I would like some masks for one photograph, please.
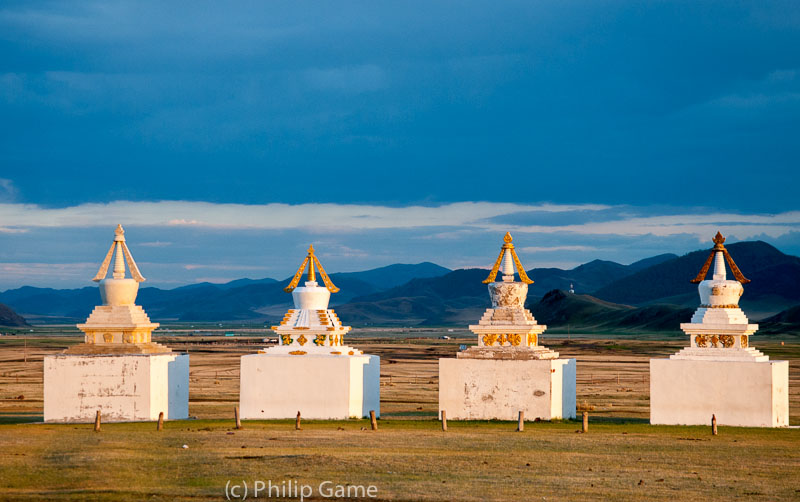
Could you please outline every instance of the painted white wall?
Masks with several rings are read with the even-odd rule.
[[[719,425],[765,427],[779,427],[788,426],[789,409],[788,392],[788,361],[730,361],[663,359],[650,359],[650,424],[709,425],[713,413]]]
[[[575,418],[575,359],[499,360],[443,358],[439,360],[439,411],[446,410],[448,418],[467,420],[488,419],[517,420],[519,410],[524,412],[526,420],[542,419]]]
[[[179,419],[188,417],[189,358],[187,354],[168,353],[164,354],[93,355],[52,355],[44,357],[44,422],[89,422],[95,420],[96,410],[100,410],[104,422],[157,420],[160,411],[165,412],[165,418]]]
[[[305,419],[342,419],[367,416],[372,409],[380,416],[380,384],[379,377],[380,357],[372,355],[314,355],[252,354],[241,357],[240,386],[240,411],[242,419],[294,418],[299,410]]]

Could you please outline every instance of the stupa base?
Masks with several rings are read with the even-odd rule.
[[[240,414],[243,419],[272,419],[295,418],[298,411],[306,419],[340,419],[367,417],[372,409],[380,416],[380,357],[373,355],[355,355],[307,354],[299,355],[260,353],[242,356],[240,378]]]
[[[789,413],[788,386],[788,361],[758,361],[704,360],[699,359],[650,359],[650,423],[670,425],[709,425],[714,414],[719,425],[761,427],[788,427]]]
[[[519,411],[523,411],[526,420],[547,420],[576,417],[576,359],[507,359],[447,358],[439,360],[439,410],[445,410],[449,419],[464,420],[517,420]]]
[[[103,422],[155,421],[162,411],[165,419],[188,419],[189,371],[189,355],[170,352],[150,354],[63,354],[44,356],[44,422],[76,423],[93,421],[99,409]]]

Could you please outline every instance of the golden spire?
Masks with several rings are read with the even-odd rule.
[[[743,284],[751,282],[750,280],[745,278],[733,260],[725,247],[724,248],[725,237],[718,231],[714,238],[711,240],[714,242],[714,246],[710,252],[709,256],[698,274],[694,279],[689,282],[694,283],[698,283],[704,280],[707,274],[716,253],[721,252],[729,265],[733,274],[737,281]]]
[[[93,281],[98,282],[104,279],[107,273],[112,257],[116,250],[116,257],[114,269],[114,278],[119,279],[124,278],[125,272],[124,263],[127,263],[129,269],[132,277],[136,282],[142,282],[146,280],[141,274],[126,244],[123,227],[119,223],[115,230],[115,237],[108,252],[103,261],[100,268]]]
[[[489,283],[494,282],[504,256],[507,252],[510,253],[521,281],[527,284],[531,284],[535,281],[529,279],[514,249],[514,245],[512,243],[513,238],[508,231],[503,238],[504,243],[502,247],[499,255],[487,279],[482,282],[485,283]]]
[[[292,292],[297,286],[304,270],[308,265],[308,273],[307,278],[309,282],[316,282],[315,264],[319,271],[319,272],[327,289],[332,293],[338,292],[339,290],[332,282],[314,253],[313,245],[309,245],[308,253],[291,281],[284,291],[288,292]]]

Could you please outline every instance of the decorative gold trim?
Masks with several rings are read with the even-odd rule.
[[[329,353],[336,355],[340,355],[343,353],[340,351],[332,351]]]
[[[746,278],[745,278],[740,270],[736,265],[726,248],[724,247],[725,237],[718,231],[713,239],[714,245],[708,257],[697,276],[689,282],[694,283],[698,283],[702,282],[707,274],[713,260],[716,252],[722,252],[724,257],[737,281],[744,285],[752,281]]]
[[[717,305],[710,305],[702,304],[701,303],[700,308],[716,308],[733,309],[737,309],[740,307],[739,306],[735,304]]]
[[[724,348],[728,348],[733,347],[733,346],[735,342],[733,335],[720,335],[719,339],[721,343]]]
[[[495,341],[496,341],[497,335],[493,334],[485,334],[482,339],[485,346],[490,346],[494,345]]]
[[[301,334],[297,339],[296,341],[302,346],[306,344],[305,343],[309,340],[305,337],[306,336]]]
[[[327,335],[323,334],[319,334],[321,335],[316,335],[314,341],[313,339],[313,343],[317,346],[324,346]]]
[[[697,347],[699,347],[703,348],[708,346],[708,342],[707,337],[706,335],[695,335],[695,343]]]
[[[741,347],[743,348],[747,348],[749,345],[749,337],[746,335],[741,335],[740,342]]]
[[[308,353],[306,351],[296,350],[298,351],[292,351],[288,353],[291,355],[304,355]]]
[[[507,336],[509,343],[513,346],[519,346],[521,342],[521,335],[519,334],[510,334]]]
[[[514,249],[514,245],[512,243],[513,239],[509,231],[507,232],[503,239],[505,244],[502,245],[500,253],[492,268],[488,277],[482,282],[487,284],[495,281],[504,255],[506,251],[510,252],[521,281],[527,284],[531,284],[535,281],[529,279]]]
[[[285,334],[287,335],[280,335],[282,342],[283,345],[289,345],[292,343],[292,339],[291,335]]]
[[[711,336],[711,345],[716,348],[718,348],[719,342],[719,336],[715,334]]]
[[[311,282],[316,282],[316,278],[315,265],[319,272],[319,273],[327,289],[332,293],[338,292],[339,290],[332,282],[314,252],[313,245],[310,244],[307,255],[300,266],[289,284],[284,290],[286,292],[292,292],[297,286],[304,270],[308,267],[308,272],[307,279]]]

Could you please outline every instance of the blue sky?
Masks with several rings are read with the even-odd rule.
[[[681,253],[704,247],[718,227],[733,240],[761,238],[792,254],[800,254],[800,210],[797,199],[800,140],[800,9],[795,2],[337,2],[308,4],[296,2],[5,2],[0,12],[0,290],[27,284],[63,287],[88,284],[119,221],[127,227],[130,246],[150,284],[168,287],[199,281],[290,275],[309,241],[314,241],[330,271],[358,270],[399,262],[433,261],[449,267],[490,266],[504,229],[513,230],[527,266],[572,266],[598,257],[626,263],[662,252]]]

